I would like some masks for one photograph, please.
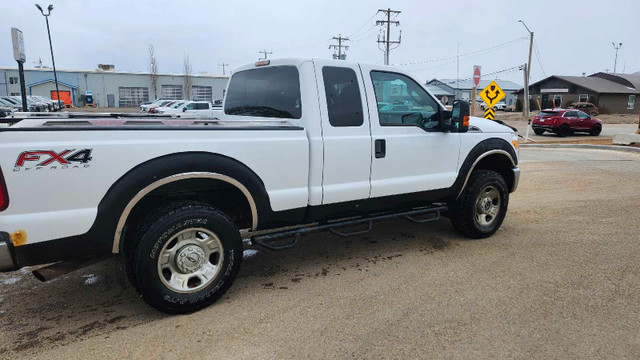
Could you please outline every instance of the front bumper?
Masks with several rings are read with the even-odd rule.
[[[5,232],[0,232],[0,272],[12,271],[18,268],[14,260],[15,258],[12,244],[10,240],[9,234]]]
[[[520,170],[518,167],[514,167],[513,169],[512,167],[513,177],[513,182],[511,187],[510,192],[512,192],[516,191],[517,188],[519,183],[520,175]]]

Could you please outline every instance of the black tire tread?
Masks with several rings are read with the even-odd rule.
[[[154,227],[161,227],[169,219],[179,213],[197,210],[204,210],[211,213],[212,216],[216,216],[221,218],[232,225],[236,230],[239,233],[235,224],[231,218],[216,208],[207,204],[195,201],[180,201],[172,203],[160,208],[149,215],[141,223],[136,232],[136,240],[139,241],[145,233],[152,231]],[[156,302],[152,299],[145,296],[138,279],[134,271],[135,267],[135,262],[140,261],[141,252],[137,250],[140,244],[136,244],[135,249],[135,253],[132,257],[132,263],[128,267],[132,273],[129,277],[135,289],[145,301],[155,308],[161,311],[172,314],[181,314],[195,312],[211,304],[221,297],[230,287],[233,283],[239,271],[241,264],[242,256],[240,256],[239,261],[238,271],[232,272],[226,282],[215,295],[209,298],[207,302],[186,310],[181,308],[170,308]]]
[[[508,206],[508,189],[505,193],[503,200],[505,210],[498,222],[497,222],[493,231],[487,233],[479,230],[475,225],[473,216],[469,216],[467,210],[469,206],[474,207],[475,195],[474,189],[492,179],[500,179],[505,190],[507,189],[506,184],[500,174],[494,171],[483,169],[479,169],[473,171],[467,184],[463,192],[460,196],[453,204],[450,214],[450,219],[455,229],[465,236],[477,239],[489,237],[495,233],[501,224]]]

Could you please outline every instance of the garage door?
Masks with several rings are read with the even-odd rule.
[[[71,93],[70,91],[59,91],[60,96],[60,100],[64,103],[66,107],[71,107],[73,104],[72,100]],[[53,100],[58,100],[57,92],[55,90],[51,90],[50,93],[51,94],[50,98]]]
[[[183,98],[182,86],[180,85],[162,85],[161,88],[161,98],[164,99],[169,99],[178,100]]]
[[[148,88],[144,87],[119,87],[119,107],[137,107],[144,102],[149,101],[149,97]]]
[[[212,87],[210,86],[192,86],[192,100],[197,101],[206,101],[211,102],[212,100]]]

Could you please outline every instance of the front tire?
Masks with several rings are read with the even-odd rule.
[[[239,270],[242,259],[242,243],[239,231],[231,219],[217,209],[202,203],[188,202],[161,209],[149,217],[140,228],[139,238],[132,266],[132,281],[140,296],[151,306],[161,311],[172,314],[188,313],[204,308],[219,299],[231,286]]]
[[[470,177],[467,185],[460,197],[453,203],[449,216],[454,228],[464,235],[471,238],[484,238],[493,235],[501,225],[507,212],[509,197],[509,192],[505,181],[501,175],[493,171],[481,169],[473,172]]]

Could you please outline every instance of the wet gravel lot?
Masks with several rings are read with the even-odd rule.
[[[234,286],[218,303],[195,314],[171,317],[149,308],[130,287],[122,288],[111,261],[103,262],[43,284],[30,275],[30,268],[0,276],[0,358],[209,358],[228,359],[339,358],[445,358],[449,359],[538,358],[640,358],[640,211],[640,155],[601,150],[525,149],[521,151],[523,173],[519,190],[511,196],[509,213],[500,231],[490,239],[467,240],[455,233],[447,220],[421,225],[399,220],[376,223],[373,232],[346,240],[327,233],[306,236],[296,248],[280,252],[246,251],[242,270]]]

